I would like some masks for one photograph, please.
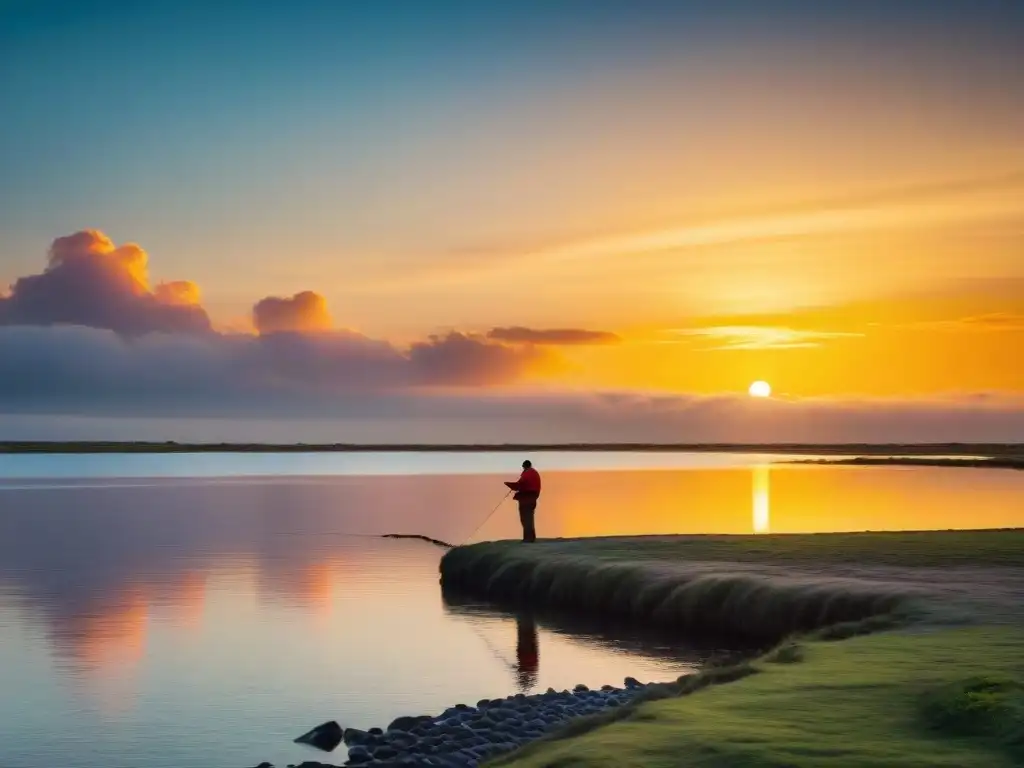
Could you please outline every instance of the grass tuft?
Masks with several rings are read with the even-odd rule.
[[[779,645],[765,656],[763,660],[767,663],[784,664],[790,664],[802,662],[805,658],[805,654],[803,646],[796,642],[791,640]]]
[[[930,692],[924,698],[922,709],[925,721],[929,728],[952,736],[993,738],[1003,745],[1014,755],[1024,756],[1024,683],[1014,678],[1002,675],[983,675],[952,683]]]

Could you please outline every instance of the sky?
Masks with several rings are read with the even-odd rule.
[[[0,438],[468,440],[1015,440],[1024,441],[1024,7],[1013,0],[705,2],[654,0],[252,2],[0,0]],[[771,383],[773,397],[752,401],[746,390],[755,379]]]

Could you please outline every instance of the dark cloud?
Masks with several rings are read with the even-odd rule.
[[[443,336],[431,336],[427,341],[414,343],[409,350],[409,357],[419,383],[428,384],[487,385],[503,383],[518,378],[519,373],[543,361],[546,357],[540,351],[528,348],[519,349],[489,342],[478,337],[453,332]]]
[[[620,337],[611,332],[580,329],[533,329],[519,326],[494,328],[487,333],[489,339],[509,343],[523,343],[543,345],[587,345],[612,344],[621,341]]]
[[[386,342],[342,330],[313,334],[282,332],[264,336],[155,334],[128,339],[108,330],[80,327],[0,327],[0,401],[8,412],[69,408],[76,412],[96,407],[110,413],[200,409],[205,413],[266,408],[284,411],[307,398],[327,398],[327,402],[359,395],[402,392],[427,387],[482,386],[511,383],[525,376],[544,357],[538,350],[514,348],[459,334],[431,338],[404,351]]]
[[[128,337],[157,332],[193,334],[209,332],[211,327],[207,314],[198,303],[198,290],[194,284],[183,281],[163,284],[151,291],[148,284],[146,251],[133,243],[117,247],[103,232],[85,230],[55,240],[51,246],[48,265],[42,273],[18,279],[11,287],[10,295],[0,299],[0,325],[78,325],[111,330]]]
[[[312,291],[303,291],[289,298],[267,297],[257,302],[253,309],[253,323],[260,335],[279,332],[317,332],[331,330],[332,320],[324,297]]]

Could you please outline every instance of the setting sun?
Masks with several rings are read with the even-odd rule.
[[[749,395],[753,397],[764,398],[770,397],[772,390],[770,384],[765,381],[758,380],[752,383],[748,389]]]

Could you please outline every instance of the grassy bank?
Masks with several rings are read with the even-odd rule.
[[[686,631],[729,635],[756,642],[777,640],[793,632],[804,632],[833,624],[863,622],[872,627],[927,612],[932,616],[955,605],[960,606],[969,595],[956,588],[971,584],[966,577],[938,604],[927,585],[933,570],[960,566],[976,578],[978,569],[1020,566],[1024,552],[1024,530],[994,531],[746,536],[673,536],[619,537],[544,541],[525,546],[518,542],[492,542],[451,549],[440,561],[442,587],[502,602],[590,612]]]
[[[755,663],[684,679],[651,691],[658,700],[589,720],[493,763],[524,768],[567,766],[870,766],[1024,766],[1024,530],[749,536],[657,536],[543,541],[527,547],[517,542],[494,542],[453,549],[441,560],[442,582],[446,589],[463,589],[491,599],[614,615],[689,631],[699,629],[783,642],[782,651]]]
[[[538,742],[488,765],[522,768],[597,768],[690,766],[697,768],[836,766],[919,768],[943,766],[994,768],[1024,765],[1024,632],[1003,628],[965,628],[923,633],[886,633],[855,638],[839,643],[811,643],[785,659],[791,663],[760,661],[736,683],[708,686],[696,693],[644,704],[608,723],[580,723],[560,736]]]

